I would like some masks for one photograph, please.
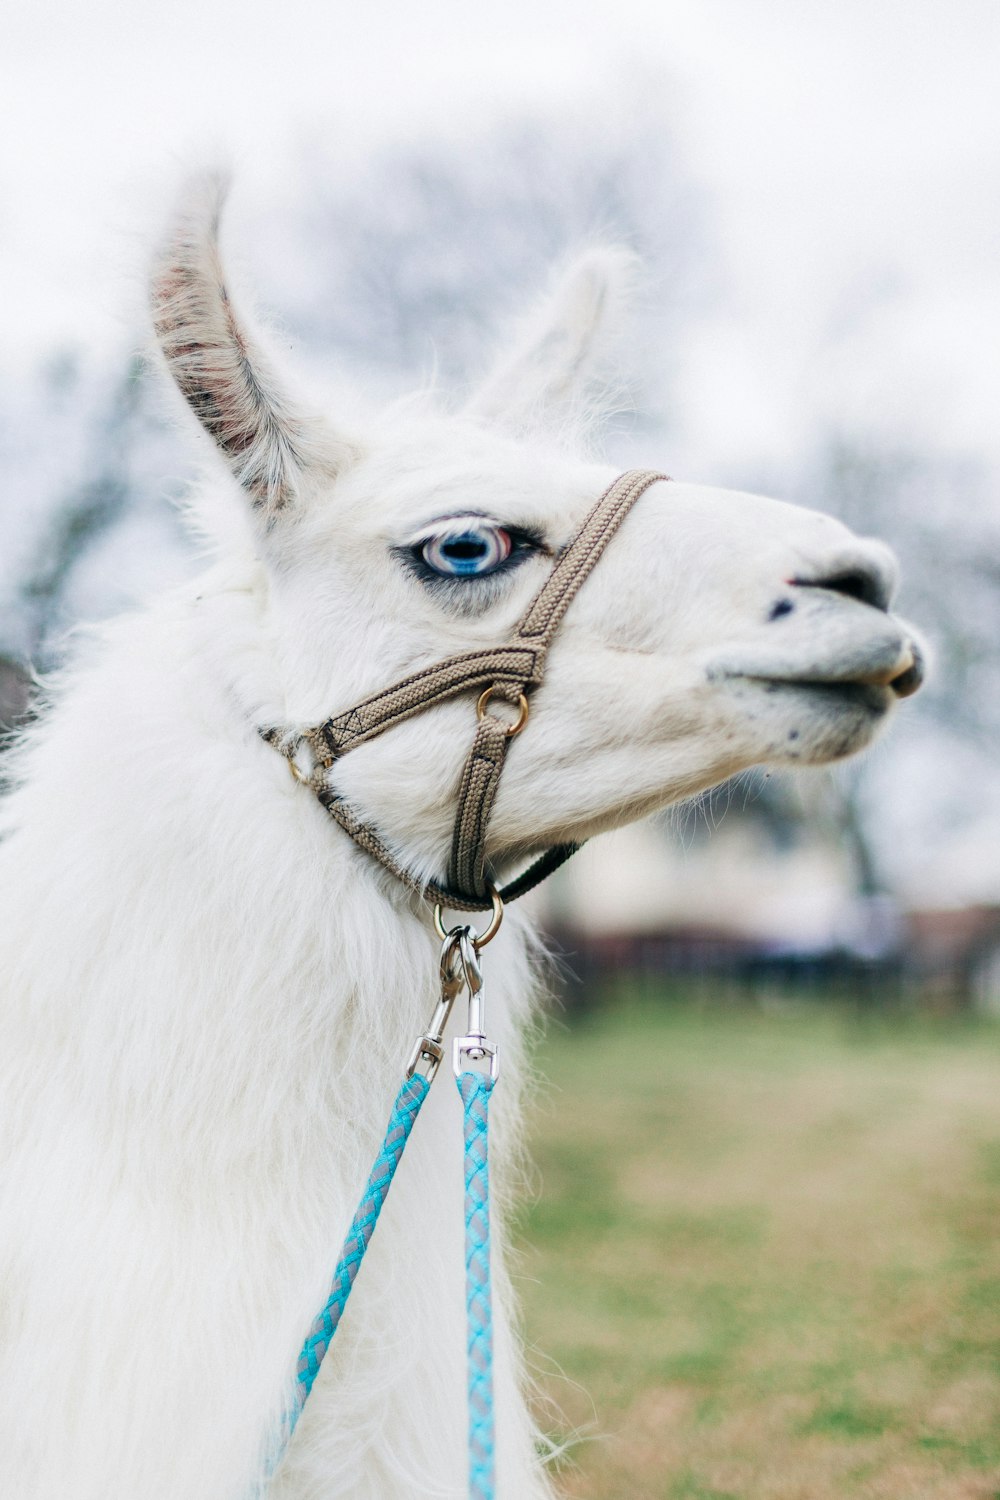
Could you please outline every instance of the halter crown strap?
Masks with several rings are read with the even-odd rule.
[[[602,494],[538,591],[507,643],[451,656],[419,671],[300,735],[314,756],[314,770],[306,780],[325,809],[357,843],[414,892],[454,909],[483,910],[491,905],[485,862],[486,832],[510,740],[509,725],[495,715],[483,711],[461,779],[447,886],[420,881],[402,866],[374,828],[362,822],[326,782],[326,772],[342,754],[432,706],[470,690],[487,690],[513,704],[541,683],[548,648],[566,610],[633,505],[653,483],[669,477],[653,470],[630,470],[620,476]],[[553,846],[499,893],[505,902],[525,893],[576,851],[576,844]],[[278,730],[266,730],[262,735],[291,759],[295,752]]]

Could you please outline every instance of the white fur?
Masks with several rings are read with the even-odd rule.
[[[537,556],[486,589],[481,611],[427,589],[393,553],[439,517],[474,506],[507,524],[537,528],[552,552],[568,539],[613,472],[466,416],[392,413],[362,433],[323,432],[267,377],[221,296],[210,205],[194,218],[189,205],[156,275],[172,297],[171,263],[187,281],[189,326],[168,325],[166,355],[220,384],[212,399],[258,426],[225,455],[253,502],[224,474],[202,503],[231,510],[219,558],[198,581],[101,633],[19,753],[20,787],[3,803],[0,1073],[0,1494],[27,1500],[241,1500],[253,1493],[305,1330],[319,1305],[411,1046],[435,1002],[436,948],[426,912],[352,845],[255,731],[258,725],[309,725],[450,651],[502,639],[551,564]],[[814,512],[678,483],[654,487],[631,515],[568,613],[526,731],[513,746],[490,837],[498,869],[553,839],[583,837],[691,793],[759,760],[826,760],[867,743],[893,699],[884,681],[908,650],[900,622],[821,583],[854,568],[888,586],[889,554]],[[450,1078],[440,1077],[418,1124],[353,1297],[272,1494],[282,1500],[453,1500],[464,1493],[464,1334],[460,1102]],[[534,1001],[529,936],[515,908],[486,956],[489,1027],[505,1054],[494,1125],[500,1496],[514,1500],[549,1494],[526,1405],[505,1264],[504,1209],[515,1189],[523,1044]],[[432,710],[344,758],[336,779],[417,870],[443,876],[459,772],[472,735],[472,704],[463,700]],[[611,294],[589,260],[585,296],[561,295],[514,354],[520,408],[570,401]],[[861,682],[868,707],[800,680]],[[795,612],[768,624],[770,605],[793,596]],[[552,363],[557,348],[570,351],[562,379]],[[498,377],[484,403],[497,416]]]

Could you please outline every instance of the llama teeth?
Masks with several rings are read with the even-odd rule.
[[[920,688],[926,673],[926,658],[919,646],[910,641],[901,657],[897,672],[890,684],[897,698],[909,697]]]
[[[916,661],[912,645],[908,642],[902,650],[894,665],[888,671],[885,678],[886,683],[891,684],[908,673],[913,671]]]

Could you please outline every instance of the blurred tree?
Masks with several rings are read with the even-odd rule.
[[[261,219],[257,240],[268,252],[261,280],[269,276],[286,325],[306,349],[409,387],[429,372],[460,383],[480,372],[498,325],[545,285],[554,267],[584,244],[610,239],[632,248],[642,259],[646,306],[631,328],[627,371],[659,389],[673,362],[677,340],[668,336],[707,293],[700,198],[680,166],[659,92],[618,122],[574,111],[497,123],[469,139],[427,139],[381,151],[354,170],[332,152],[316,146],[306,151],[283,210]]]
[[[127,480],[129,451],[139,405],[141,367],[133,360],[122,379],[113,384],[107,401],[96,415],[90,434],[90,461],[50,517],[20,589],[31,658],[36,661],[43,656],[56,631],[68,623],[62,616],[61,606],[68,579],[88,549],[121,518],[131,498]]]
[[[31,697],[31,684],[27,674],[18,664],[0,655],[0,746],[2,746],[4,734],[21,719],[28,707]]]
[[[169,425],[161,418],[148,371],[138,356],[124,361],[124,369],[85,373],[76,358],[64,353],[51,360],[20,395],[19,434],[21,445],[3,517],[10,558],[0,617],[0,651],[36,669],[52,666],[60,657],[64,633],[81,617],[100,618],[123,606],[132,595],[128,566],[123,571],[115,558],[114,534],[143,517],[170,551],[183,547],[174,510],[161,503],[165,483],[158,471],[163,459],[181,476],[187,466]],[[81,587],[87,564],[104,547],[109,548],[105,564]],[[148,571],[137,558],[130,580],[139,585]]]
[[[923,452],[900,446],[889,447],[871,439],[836,435],[825,444],[816,461],[819,506],[838,515],[857,532],[890,538],[901,559],[903,582],[899,607],[916,621],[933,643],[938,666],[927,689],[913,702],[914,711],[985,747],[995,748],[1000,722],[997,643],[1000,638],[1000,522],[986,467],[966,455]]]

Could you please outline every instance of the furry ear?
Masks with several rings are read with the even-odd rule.
[[[573,261],[552,292],[522,322],[511,345],[467,406],[471,416],[519,425],[557,422],[568,417],[601,377],[614,336],[618,332],[636,275],[637,257],[622,247],[603,247],[584,252]]]
[[[190,180],[180,199],[170,231],[154,265],[151,289],[154,329],[173,378],[202,425],[213,439],[256,509],[270,517],[288,505],[298,493],[300,475],[309,461],[314,418],[296,411],[283,393],[266,360],[256,348],[236,315],[229,295],[218,249],[219,219],[229,185],[223,177],[206,175]]]

